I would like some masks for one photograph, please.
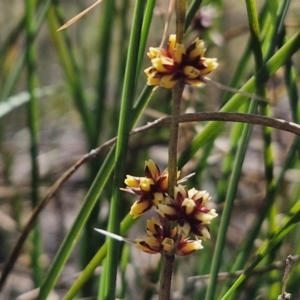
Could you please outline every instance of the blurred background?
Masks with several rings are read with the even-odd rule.
[[[35,94],[37,101],[36,121],[38,136],[38,198],[42,199],[53,183],[84,154],[116,135],[126,57],[134,4],[132,0],[115,1],[110,15],[107,0],[96,7],[87,15],[62,32],[55,32],[60,26],[93,3],[89,0],[64,1],[53,1],[48,7],[46,1],[36,1],[35,25],[39,28],[34,39]],[[32,148],[29,113],[28,70],[26,63],[26,36],[25,1],[13,0],[0,0],[0,145],[0,266],[4,265],[12,250],[19,234],[32,211],[32,165],[30,152]],[[39,259],[43,270],[47,270],[65,236],[76,217],[83,199],[107,153],[104,152],[79,168],[59,189],[39,217],[40,242],[38,247],[33,241],[32,237],[28,238],[14,268],[3,289],[1,299],[25,299],[21,295],[35,288],[36,284],[32,270],[32,251],[36,246],[41,249]],[[186,46],[197,37],[204,39],[207,46],[207,57],[217,57],[219,68],[209,77],[225,85],[230,85],[249,45],[249,33],[247,13],[244,1],[217,0],[203,2],[194,16],[185,38]],[[260,211],[266,196],[266,182],[263,157],[264,143],[261,126],[254,126],[243,165],[224,251],[224,265],[220,268],[225,271],[232,265],[239,247]],[[236,149],[230,141],[234,126],[229,122],[215,140],[205,160],[200,159],[205,149],[201,150],[183,169],[183,175],[199,170],[187,183],[195,188],[209,190],[214,207],[221,212],[224,200],[224,187],[217,186],[224,182],[223,161],[228,153],[235,154]],[[64,269],[55,290],[49,299],[61,299],[79,273],[103,242],[104,238],[93,232],[92,228],[106,226],[111,190],[108,186],[101,195],[100,201],[86,227],[90,238],[87,243],[84,236],[74,250]],[[155,299],[159,255],[151,256],[129,246],[126,272],[118,279],[118,288],[122,290],[122,280],[126,280],[126,292],[123,299]],[[172,299],[200,299],[208,280],[185,280],[190,276],[208,274],[217,228],[212,228],[212,240],[204,243],[205,249],[189,257],[178,258],[176,262]],[[143,174],[144,160],[151,158],[163,169],[167,166],[168,128],[159,128],[131,138],[128,154],[128,174],[139,176]],[[233,95],[214,86],[206,86],[201,88],[186,87],[182,107],[182,112],[216,111]],[[271,115],[279,119],[293,120],[293,112],[289,103],[283,69],[279,70],[267,83]],[[276,196],[276,219],[280,220],[292,207],[286,203],[299,197],[299,160],[284,173],[284,177]],[[286,156],[295,139],[293,134],[273,129],[272,138],[274,175],[278,176],[286,160]],[[170,91],[157,89],[138,123],[142,125],[170,112]],[[150,46],[156,47],[160,44],[168,7],[168,1],[156,0],[146,50]],[[276,281],[280,287],[283,270],[275,274],[272,282],[263,279],[251,296],[246,296],[253,285],[255,278],[248,281],[243,293],[236,299],[268,299],[269,286]],[[288,37],[300,30],[300,1],[292,0],[284,23]],[[288,254],[297,255],[300,249],[299,234],[294,232],[277,252],[272,262],[283,261]],[[204,127],[203,123],[181,125],[179,144],[180,151],[184,150],[191,140]],[[250,54],[247,66],[238,80],[237,87],[241,86],[254,74],[254,63]],[[142,70],[150,65],[145,52],[136,92],[137,97],[143,90],[147,79]],[[144,220],[139,220],[127,235],[133,239],[143,234]],[[93,296],[97,289],[98,279],[82,290],[82,297]],[[264,225],[254,247],[258,247],[270,232]],[[132,196],[124,195],[124,216],[134,201]],[[292,281],[293,299],[300,299],[300,291],[296,279]],[[300,56],[299,51],[293,56],[293,65],[298,75],[300,67]],[[256,1],[261,15],[268,1]],[[173,16],[168,34],[174,32],[175,16]],[[101,267],[96,273],[95,278],[100,275]]]

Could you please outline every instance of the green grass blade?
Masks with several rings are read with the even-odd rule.
[[[53,40],[57,49],[60,60],[62,66],[73,97],[73,100],[78,111],[81,117],[86,134],[88,142],[88,148],[91,149],[96,147],[97,143],[95,136],[95,132],[96,132],[93,120],[90,116],[87,106],[87,102],[86,97],[84,91],[82,80],[82,75],[80,70],[76,62],[68,35],[66,31],[57,32],[57,30],[64,21],[62,19],[60,10],[58,5],[55,1],[55,4],[50,7],[48,14],[48,23],[50,32]]]
[[[183,151],[180,157],[179,162],[179,168],[182,168],[199,149],[209,140],[217,135],[222,129],[224,122],[217,122],[213,121],[208,123],[203,129],[201,133],[197,135],[187,148]],[[266,64],[266,70],[267,74],[264,75],[262,82],[266,82],[266,80],[278,70],[289,58],[294,53],[299,49],[300,45],[300,34],[298,31],[294,36],[290,38]],[[246,101],[245,97],[239,94],[236,94],[230,99],[228,103],[224,105],[220,111],[225,112],[235,111]],[[255,89],[255,81],[253,76],[242,86],[241,90],[250,93],[254,93]]]
[[[109,178],[113,168],[114,164],[114,157],[110,154],[114,153],[114,147],[113,147],[107,157],[100,169],[91,187],[87,193],[81,208],[70,230],[64,240],[48,272],[44,281],[41,286],[40,291],[38,298],[40,300],[48,299],[47,298],[57,279],[66,261],[72,250],[74,245],[78,239],[83,228],[102,191]]]
[[[185,23],[185,31],[187,30],[193,19],[202,2],[202,0],[194,0],[190,5],[187,11]]]
[[[300,222],[300,198],[291,210],[289,215],[292,215],[285,221],[285,225],[281,227],[277,234],[265,245],[260,248],[257,252],[256,256],[250,264],[249,266],[237,280],[234,284],[222,298],[221,300],[227,300],[238,287],[245,281],[247,277],[251,272],[259,263],[262,259],[268,255],[272,250],[280,244],[290,231],[294,229],[296,225]]]
[[[105,106],[105,100],[107,96],[107,89],[109,77],[110,60],[108,59],[112,46],[114,24],[115,4],[115,0],[109,1],[104,1],[102,5],[103,12],[102,15],[102,19],[99,32],[100,34],[99,60],[98,75],[97,85],[96,88],[97,92],[96,111],[95,116],[96,122],[95,120],[96,127],[99,133],[102,131],[103,121],[104,118],[102,114],[103,110]]]
[[[93,258],[83,271],[81,273],[74,283],[68,291],[66,295],[64,296],[63,300],[69,300],[74,299],[74,298],[84,284],[90,277],[93,273],[95,269],[99,266],[106,256],[107,252],[107,241],[106,241],[103,246],[99,249]],[[120,235],[123,237],[135,222],[131,215],[128,214],[123,220],[121,223],[120,227]]]
[[[41,300],[46,299],[49,293],[55,284],[60,273],[71,252],[73,247],[77,240],[91,212],[98,200],[112,172],[114,165],[115,147],[112,147],[87,194],[86,195],[79,213],[70,230],[64,240],[53,262],[41,287],[40,295],[38,299]],[[107,247],[107,243],[97,252],[97,253],[86,268],[79,277],[75,284],[72,286],[68,295],[75,295],[81,287],[78,282],[84,283],[92,275],[94,270],[101,262],[103,258],[103,252],[106,256]],[[146,86],[135,105],[132,123],[132,127],[135,125],[144,108],[150,100],[153,92],[153,87]],[[131,224],[126,217],[125,219],[125,228]],[[104,246],[105,250],[102,249]]]
[[[215,295],[219,269],[221,262],[228,228],[233,205],[236,195],[238,184],[240,180],[241,171],[246,151],[247,151],[249,141],[252,129],[252,125],[246,124],[244,127],[241,137],[239,146],[236,154],[236,158],[233,165],[230,179],[228,183],[228,188],[226,196],[224,209],[222,213],[222,217],[218,233],[216,245],[212,262],[210,274],[210,279],[205,299],[208,300],[214,299],[214,295]],[[257,102],[252,101],[249,108],[249,113],[255,113],[257,109]]]
[[[238,253],[239,253],[235,260],[232,270],[242,269],[246,261],[253,246],[253,242],[258,235],[262,224],[266,217],[267,212],[269,211],[273,204],[276,196],[283,181],[286,170],[291,166],[295,156],[297,149],[299,149],[299,138],[297,138],[291,147],[288,154],[281,171],[277,179],[272,181],[269,185],[269,189],[262,206],[260,210],[260,213],[257,218],[250,231],[248,232],[247,237]]]
[[[129,132],[131,128],[131,123],[133,102],[135,91],[135,81],[137,69],[139,47],[142,23],[145,5],[144,1],[138,0],[135,5],[132,30],[129,43],[127,63],[125,73],[125,80],[123,88],[121,107],[116,147],[115,160],[115,169],[113,185],[113,192],[110,207],[110,213],[109,218],[108,231],[119,234],[120,230],[120,213],[122,209],[121,206],[121,192],[119,188],[123,186],[123,182],[125,177],[125,171],[127,151],[129,136]],[[116,276],[118,261],[119,243],[111,238],[108,238],[108,252],[102,277],[98,297],[99,300],[110,299],[115,299]]]
[[[18,60],[15,67],[12,72],[8,75],[4,85],[0,94],[0,100],[4,100],[8,98],[11,94],[19,76],[24,66],[26,57],[27,55],[28,47],[26,47],[25,51],[24,51]],[[44,20],[46,16],[51,3],[51,0],[45,0],[44,6],[40,12],[39,17],[37,20],[35,28],[37,28],[36,29],[33,35],[33,39],[35,39],[39,31],[43,24]]]
[[[139,51],[138,56],[137,71],[136,82],[137,84],[138,80],[143,60],[145,54],[145,50],[148,36],[153,15],[154,8],[156,3],[156,0],[148,0],[146,4],[141,33],[141,37]]]
[[[39,197],[39,182],[40,184],[38,159],[39,149],[39,121],[38,100],[34,92],[37,85],[36,62],[37,62],[36,47],[34,43],[34,36],[36,31],[35,16],[35,11],[36,7],[35,0],[28,0],[26,3],[26,16],[25,20],[26,28],[26,38],[28,51],[26,57],[27,71],[27,85],[30,96],[30,100],[28,104],[28,118],[30,137],[31,174],[31,204],[33,209],[38,205]],[[39,229],[39,224],[36,224],[32,236],[32,242],[34,246],[32,250],[31,256],[33,271],[34,282],[35,286],[39,286],[43,276],[43,272],[41,264],[42,245],[40,227]]]

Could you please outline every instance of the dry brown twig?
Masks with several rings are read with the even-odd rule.
[[[116,142],[117,138],[115,137],[106,142],[97,148],[92,150],[81,158],[72,166],[54,183],[41,201],[32,213],[29,219],[25,225],[9,258],[5,264],[0,279],[0,291],[2,290],[3,286],[17,259],[25,241],[43,208],[47,205],[54,194],[62,185],[65,182],[75,173],[77,169],[90,159],[94,157],[107,148],[112,146]],[[265,117],[256,115],[237,113],[211,112],[204,112],[200,113],[186,114],[180,116],[179,122],[182,123],[191,122],[208,121],[239,122],[270,127],[293,133],[294,134],[300,136],[300,125],[280,119]],[[168,117],[163,117],[148,124],[137,128],[131,131],[130,136],[150,129],[169,125],[171,118],[167,116]]]
[[[288,280],[288,278],[290,274],[292,266],[292,263],[295,262],[294,257],[293,257],[290,255],[288,255],[285,262],[285,269],[283,279],[282,292],[280,296],[278,296],[277,300],[287,300],[291,299],[291,294],[286,292],[286,288]]]
[[[67,22],[56,31],[60,31],[65,29],[68,28],[68,27],[76,22],[90,11],[97,5],[103,1],[101,0],[99,0],[97,1],[86,9],[77,15]]]

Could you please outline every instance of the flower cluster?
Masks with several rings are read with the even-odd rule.
[[[168,188],[168,171],[166,170],[161,173],[158,167],[152,160],[148,160],[145,164],[145,177],[136,177],[129,175],[126,176],[125,183],[127,186],[125,191],[138,195],[139,197],[135,202],[131,208],[131,213],[134,219],[141,215],[145,212],[149,210],[154,204],[156,207],[160,204],[164,202],[164,198]],[[178,173],[179,178],[180,173]]]
[[[147,221],[147,237],[139,239],[136,239],[136,247],[147,253],[154,254],[162,252],[166,254],[171,255],[176,254],[180,256],[184,256],[190,254],[195,251],[204,247],[201,244],[201,240],[191,240],[188,238],[184,238],[181,236],[179,240],[175,240],[178,238],[177,227],[174,227],[171,232],[169,237],[164,237],[163,232],[163,228],[155,218],[151,218],[153,219]]]
[[[176,43],[176,35],[172,34],[169,38],[167,49],[163,49],[156,47],[150,47],[147,54],[151,61],[152,66],[146,69],[145,72],[148,77],[147,84],[151,86],[159,86],[171,89],[181,80],[184,80],[185,84],[199,86],[203,83],[204,76],[208,74],[218,67],[217,58],[206,58],[205,55],[206,49],[203,41],[197,38],[194,41],[187,49],[181,44]]]
[[[154,218],[147,221],[147,237],[136,240],[135,245],[140,249],[150,254],[159,253],[164,253],[170,255],[176,254],[179,255],[187,255],[199,249],[202,249],[201,240],[205,240],[210,238],[208,226],[217,215],[216,210],[207,208],[207,203],[210,199],[209,194],[205,191],[199,191],[193,188],[188,190],[181,183],[187,178],[179,179],[174,191],[174,198],[170,197],[167,192],[168,184],[168,170],[161,173],[158,167],[151,159],[145,162],[145,177],[135,177],[128,174],[125,180],[126,187],[125,191],[135,194],[139,197],[134,203],[131,208],[130,213],[135,219],[154,206],[160,217],[173,221],[175,225],[166,237],[162,225]],[[193,241],[191,235],[195,238]],[[179,178],[180,172],[177,173]]]

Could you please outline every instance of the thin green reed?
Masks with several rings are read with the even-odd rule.
[[[99,24],[98,68],[97,72],[95,89],[96,93],[93,105],[94,107],[93,111],[89,111],[90,117],[94,122],[93,134],[94,138],[93,143],[89,145],[90,149],[97,147],[99,140],[104,132],[106,136],[115,133],[116,127],[115,122],[107,119],[106,114],[109,108],[108,98],[108,86],[110,85],[112,58],[110,54],[113,48],[114,34],[116,27],[115,17],[116,11],[116,5],[114,0],[111,1],[104,1],[101,5],[101,16]],[[95,232],[91,232],[91,228],[95,227],[97,223],[99,215],[99,210],[101,206],[101,200],[99,200],[93,209],[85,225],[85,229],[80,243],[81,247],[81,269],[84,269],[85,267],[94,255],[102,241],[98,238],[98,234]],[[91,164],[89,166],[88,183],[92,183],[103,161],[103,158],[100,154],[100,158]],[[82,292],[82,296],[88,296],[93,288],[97,278],[95,280],[91,280],[84,285]],[[112,133],[106,132],[107,130],[106,121],[115,126],[111,126]]]
[[[138,81],[140,75],[142,64],[145,54],[145,50],[148,36],[153,15],[154,9],[156,2],[156,0],[148,0],[146,4],[144,17],[142,26],[141,31],[140,50],[138,56],[138,60],[136,76],[136,80],[135,81],[137,85]]]
[[[101,194],[102,190],[106,183],[100,176],[100,174],[104,174],[104,178],[109,178],[113,168],[113,158],[115,154],[115,148],[114,146],[107,156],[95,180],[95,184],[93,184],[89,192],[91,195],[95,194],[95,197],[86,197],[82,210],[86,207],[93,206],[100,194]],[[107,247],[107,241],[98,251],[88,265],[82,272],[78,278],[74,283],[66,295],[64,299],[71,299],[77,294],[81,287],[92,275],[97,266],[100,264],[106,255]],[[132,127],[136,124],[142,112],[149,102],[151,98],[153,92],[153,88],[146,85],[139,98],[136,103],[133,110],[133,114]],[[121,235],[124,235],[130,227],[134,222],[131,216],[128,214],[121,223]],[[81,214],[83,217],[78,218],[78,229],[81,225],[84,222],[84,214]]]
[[[286,217],[284,221],[284,225],[282,225],[274,237],[269,241],[263,245],[257,250],[256,255],[250,264],[240,277],[236,280],[234,284],[220,300],[225,300],[229,299],[232,295],[244,282],[248,276],[252,271],[258,264],[264,258],[276,247],[280,244],[283,240],[295,227],[300,221],[300,200],[298,196],[298,200],[296,203],[291,209],[289,213],[289,217]]]
[[[118,62],[117,79],[116,81],[114,95],[112,100],[113,102],[113,109],[110,119],[113,124],[115,119],[116,121],[119,116],[120,106],[120,102],[122,94],[122,90],[124,79],[124,75],[126,64],[126,60],[128,48],[128,44],[127,42],[129,38],[130,31],[130,27],[128,26],[130,15],[131,9],[130,0],[124,0],[116,13],[119,19],[115,22],[118,24],[118,42],[121,47],[115,47],[117,51],[116,59]],[[115,126],[112,131],[112,135],[115,136],[117,133],[117,126]]]
[[[94,120],[90,116],[87,105],[87,101],[84,89],[81,70],[77,64],[71,42],[68,33],[65,31],[57,32],[57,30],[64,22],[60,8],[58,2],[54,1],[49,10],[48,15],[48,23],[50,32],[54,43],[57,49],[57,52],[70,89],[71,95],[72,93],[74,103],[81,117],[88,144],[88,149],[93,149],[95,145],[95,127]]]
[[[146,2],[137,0],[135,6],[132,27],[129,43],[127,60],[125,72],[125,79],[123,89],[118,130],[115,157],[115,168],[113,182],[113,190],[110,208],[108,231],[119,234],[120,232],[120,223],[121,219],[120,212],[122,211],[121,204],[121,192],[119,188],[123,185],[125,174],[126,158],[129,138],[128,134],[131,128],[132,109],[134,101],[135,87],[135,80],[137,69],[141,30],[142,22],[144,13],[145,3]],[[115,299],[116,275],[119,260],[118,258],[120,245],[118,241],[108,238],[108,251],[103,272],[101,278],[101,282],[99,287],[98,300],[111,299]]]
[[[235,197],[241,173],[241,171],[245,155],[249,143],[252,125],[244,125],[244,126],[233,167],[230,179],[228,185],[228,189],[225,200],[225,205],[222,216],[220,227],[218,234],[215,251],[213,258],[210,275],[211,275],[206,296],[207,300],[214,299],[216,290],[219,268],[221,264],[222,257],[227,231]],[[256,76],[255,79],[255,90],[258,95],[264,96],[264,90],[263,83],[259,77],[259,71],[263,66],[263,58],[261,48],[259,24],[255,4],[252,0],[246,1],[251,38],[251,43],[255,61]],[[248,113],[255,113],[258,105],[257,101],[251,101],[249,108]],[[260,76],[264,75],[262,72]]]
[[[232,167],[232,172],[228,184],[228,188],[225,200],[225,205],[222,213],[222,217],[218,232],[214,255],[212,261],[210,275],[211,275],[205,299],[214,299],[215,295],[218,277],[219,268],[221,263],[223,251],[225,245],[225,241],[228,227],[233,206],[239,181],[240,180],[241,170],[248,145],[250,137],[252,126],[244,125],[242,133],[236,155],[236,158]],[[255,112],[257,105],[254,101],[250,103],[249,112]]]
[[[260,70],[264,68],[264,62],[263,58],[261,41],[259,25],[257,12],[255,2],[251,0],[246,2],[251,38],[251,42],[252,50],[254,55],[256,76],[255,78],[256,94],[265,97],[265,90],[262,79],[260,78],[264,76],[263,72],[259,73]],[[232,179],[236,174],[237,178],[233,181],[230,181],[228,191],[234,189],[234,193],[230,196],[228,192],[225,202],[225,208],[227,208],[228,199],[233,206],[233,202],[239,180],[241,169],[243,162],[242,158],[240,161],[240,166],[237,167],[237,172],[232,174]],[[244,144],[248,145],[252,126],[245,125],[241,140],[241,147],[239,148],[237,158],[239,154],[244,157],[246,149],[241,150]],[[224,245],[222,244],[219,249],[218,242],[220,238],[220,234],[219,233],[217,242],[216,253],[216,260],[219,264],[215,268],[219,268],[221,261],[222,249]],[[216,286],[217,274],[215,270],[214,274],[214,286],[209,285],[208,294],[211,296],[206,299],[213,299],[214,291]],[[252,103],[250,106],[249,113],[255,113],[257,109],[257,103]],[[222,223],[221,225],[221,229],[222,233],[224,232]],[[225,234],[223,238],[223,244],[225,239]],[[231,189],[231,182],[234,185]],[[217,253],[220,248],[221,253]],[[222,217],[222,222],[223,220],[225,212]],[[228,283],[224,289],[226,290]],[[226,215],[227,219],[229,217]],[[228,226],[229,218],[227,224]],[[214,260],[213,265],[214,267]]]
[[[59,249],[58,253],[55,257],[53,262],[41,287],[40,295],[38,299],[46,299],[49,293],[55,284],[60,273],[72,250],[76,241],[77,241],[79,236],[86,221],[99,198],[112,172],[114,165],[115,147],[112,147],[111,151],[109,152],[85,197],[85,198],[78,214],[72,226]],[[73,299],[81,287],[92,274],[96,267],[99,265],[106,254],[107,248],[107,242],[105,245],[101,247],[89,264],[81,274],[74,284],[67,293],[66,299]],[[139,98],[135,106],[133,116],[132,127],[135,125],[139,117],[151,98],[153,88],[146,86]],[[127,216],[124,220],[124,231],[121,233],[125,233],[132,224],[132,216]],[[122,228],[122,222],[121,224],[121,230]]]
[[[222,129],[224,122],[211,121],[206,124],[201,133],[199,133],[181,154],[179,160],[179,168],[182,168],[197,151],[208,141],[216,136]],[[270,78],[289,58],[291,56],[299,49],[300,37],[300,33],[297,32],[270,58],[266,64],[266,68],[268,75],[263,76],[263,83]],[[227,104],[224,105],[220,111],[225,112],[235,111],[246,101],[244,96],[237,93],[229,100]],[[254,77],[252,77],[242,86],[243,87],[239,90],[252,93],[254,92],[255,84]]]
[[[11,94],[14,88],[23,68],[25,63],[28,50],[28,47],[26,46],[25,50],[18,59],[15,66],[10,74],[5,77],[7,77],[0,93],[0,100],[4,100],[8,98]],[[35,31],[32,34],[32,40],[34,41],[43,23],[46,16],[51,3],[51,0],[45,0],[43,6],[38,15],[35,27]]]
[[[101,21],[99,27],[99,35],[100,39],[99,50],[99,60],[98,73],[96,85],[96,92],[97,90],[96,99],[96,112],[94,116],[96,120],[95,125],[97,129],[99,135],[102,131],[104,118],[103,113],[105,107],[107,96],[107,88],[109,81],[109,71],[111,63],[110,56],[111,48],[112,50],[113,31],[115,23],[115,18],[114,16],[116,12],[115,1],[111,0],[112,1],[104,1],[101,7],[103,11]],[[97,137],[94,143],[98,144],[98,135]]]
[[[50,291],[57,279],[57,277],[61,270],[66,260],[74,246],[74,243],[77,239],[81,231],[82,220],[86,224],[86,219],[90,214],[90,210],[94,205],[96,203],[106,184],[109,183],[109,175],[111,173],[116,161],[115,156],[115,146],[107,157],[107,161],[104,162],[100,171],[95,179],[93,186],[92,185],[91,190],[85,199],[85,203],[83,204],[82,209],[85,207],[85,209],[80,212],[77,217],[79,220],[74,222],[74,228],[71,229],[72,232],[70,236],[68,235],[61,248],[64,248],[65,252],[60,251],[55,262],[57,268],[50,270],[50,274],[52,272],[53,277],[50,276],[50,287],[45,287]],[[104,247],[99,250],[75,283],[68,292],[65,299],[72,299],[80,289],[85,281],[89,278],[93,271],[96,267],[102,260],[107,250],[107,242]],[[255,82],[251,78],[250,83],[252,84],[243,87],[254,93],[255,93]],[[197,146],[193,149],[205,146],[205,148],[208,144],[207,142],[206,145],[204,140],[209,136],[207,136],[199,142],[198,145],[193,144]],[[192,150],[183,160],[181,157],[181,163],[185,159],[190,159],[194,155]],[[215,130],[211,130],[212,135],[215,135],[221,131],[221,126]],[[153,88],[147,87],[142,92],[149,95],[152,89]],[[144,54],[140,50],[138,56],[138,61],[142,58]],[[241,103],[235,103],[236,107],[240,107],[240,104],[245,102],[244,98],[242,101],[236,101]],[[274,65],[270,64],[267,66],[271,68],[278,63],[278,61],[273,60]],[[139,63],[137,63],[138,67],[136,67],[136,75],[139,72],[140,68]],[[117,82],[122,82],[122,75],[120,70],[120,76]],[[269,75],[269,74],[262,75],[264,82]],[[140,110],[140,109],[133,109],[132,113],[137,116],[136,111]],[[210,151],[209,147],[207,147],[206,156]],[[140,107],[143,109],[145,104],[146,103],[142,103]],[[289,56],[294,51],[289,49]],[[229,102],[233,103],[234,101],[231,100],[236,98],[232,97]],[[231,109],[234,105],[232,104],[231,108],[229,105],[226,109]],[[150,15],[151,17],[153,13],[153,6]],[[266,40],[270,38],[271,34],[267,36]],[[204,137],[207,129],[205,126]],[[147,1],[147,7],[150,2],[151,1]],[[141,48],[142,41],[140,41],[140,46]],[[270,63],[275,56],[268,62]],[[191,3],[195,3],[198,1],[194,1]],[[134,76],[138,79],[138,75]],[[218,122],[210,122],[216,124]],[[121,230],[121,234],[125,233]],[[291,43],[289,40],[287,44]],[[141,31],[143,32],[143,26]],[[144,39],[145,42],[148,39]],[[136,97],[132,97],[133,100]],[[131,125],[134,122],[130,122]],[[299,41],[298,43],[297,48],[299,45]],[[285,45],[282,47],[286,47],[286,44]],[[135,81],[137,84],[137,79]],[[141,34],[143,37],[143,33]],[[93,119],[95,118],[91,117]]]
[[[27,73],[27,81],[28,91],[30,95],[30,100],[28,104],[28,120],[30,135],[30,145],[31,167],[31,204],[33,209],[38,204],[39,198],[39,166],[38,162],[39,142],[39,123],[38,100],[34,91],[37,85],[37,59],[34,41],[34,36],[36,31],[35,16],[36,2],[33,0],[28,0],[26,3],[26,19],[25,17],[26,31],[27,53],[26,57]],[[33,274],[35,286],[39,286],[43,276],[43,272],[40,258],[42,253],[41,234],[40,229],[37,223],[32,234],[32,244],[33,244],[31,257],[34,276]]]
[[[232,270],[234,270],[241,269],[244,265],[245,262],[251,251],[253,243],[253,241],[256,237],[259,232],[262,223],[265,219],[265,217],[274,202],[276,193],[278,191],[276,187],[280,184],[280,180],[279,182],[280,176],[275,182],[268,174],[269,180],[269,185],[268,183],[267,193],[266,197],[265,204],[261,210],[259,216],[256,220],[249,233],[247,236],[247,238],[244,242],[244,244],[239,252],[239,254],[236,260]],[[276,28],[274,31],[276,35],[277,33]],[[269,155],[267,154],[266,156],[268,160]],[[281,16],[283,15],[281,14],[277,14]],[[284,170],[286,170],[285,167]]]
[[[218,195],[217,202],[223,202],[226,196],[228,176],[231,174],[231,167],[233,164],[235,158],[240,136],[244,127],[243,124],[237,123],[233,125],[230,137],[230,150],[228,154],[224,157],[222,165],[222,176],[217,185]],[[236,88],[239,86],[241,81],[250,65],[249,66],[251,51],[251,39],[250,39],[240,60],[230,85]],[[264,24],[264,28],[268,26],[269,22],[266,21],[267,13],[266,5],[263,6],[260,16],[261,24]],[[228,92],[224,94],[222,102],[223,106],[230,98],[229,94]],[[249,103],[245,103],[239,110],[241,112],[246,112]]]
[[[71,287],[68,290],[66,294],[63,298],[63,300],[69,300],[73,299],[77,295],[81,288],[85,283],[92,275],[97,267],[101,264],[105,258],[107,254],[107,240],[104,244],[98,251],[90,262],[75,281]],[[123,220],[121,223],[120,233],[122,236],[126,234],[130,228],[135,222],[136,221],[132,219],[132,216],[128,214]],[[113,165],[113,161],[112,160],[111,165]],[[113,155],[110,156],[113,158]]]
[[[264,43],[269,46],[265,50],[265,60],[269,58],[274,52],[282,31],[284,27],[284,21],[291,1],[283,1],[278,5],[277,1],[273,1],[273,4],[269,3],[269,7],[273,13],[271,13],[271,19],[274,24],[274,28],[269,40],[268,43]],[[272,129],[264,127],[263,130],[263,136],[265,145],[264,150],[264,155],[265,171],[267,182],[267,192],[270,186],[273,179],[273,153],[271,145],[272,141],[271,135]],[[276,230],[275,225],[275,214],[271,212],[276,208],[273,206],[270,211],[268,220],[269,222],[269,233],[271,237],[273,233]],[[270,116],[270,108],[263,106],[261,106],[261,113],[266,116]],[[277,14],[274,14],[275,10]]]

